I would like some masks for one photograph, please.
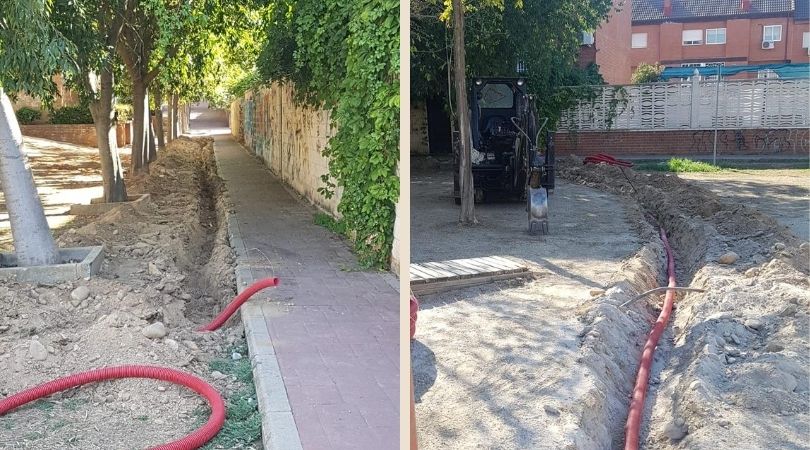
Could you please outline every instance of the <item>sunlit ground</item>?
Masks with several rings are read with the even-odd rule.
[[[55,229],[61,228],[74,219],[68,212],[71,204],[89,204],[91,199],[103,195],[102,180],[97,148],[70,144],[25,136],[24,143],[29,161],[50,228]],[[11,239],[10,224],[4,196],[0,191],[0,248],[7,250],[11,249]],[[124,169],[128,169],[131,150],[128,146],[120,150]]]

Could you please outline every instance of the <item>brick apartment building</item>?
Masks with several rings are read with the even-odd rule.
[[[632,73],[630,55],[627,44],[631,38],[632,11],[630,5],[631,0],[614,0],[608,19],[593,33],[584,33],[578,61],[583,68],[594,62],[598,64],[600,73],[605,81],[610,84],[620,84],[628,82]]]
[[[605,25],[595,32],[593,41],[584,41],[579,62],[584,65],[592,61],[600,65],[600,72],[609,84],[629,84],[631,73],[642,63],[659,63],[669,68],[712,66],[757,66],[771,64],[806,64],[810,62],[810,0],[625,0],[619,12],[614,14]],[[764,68],[732,75],[727,78],[751,78],[778,77],[777,72]],[[627,63],[626,68],[616,67]]]

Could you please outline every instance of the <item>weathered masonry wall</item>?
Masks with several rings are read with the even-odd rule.
[[[427,108],[425,102],[413,102],[410,109],[411,113],[411,122],[410,126],[411,132],[411,138],[410,153],[418,155],[426,155],[430,153],[430,148],[428,132],[428,121]]]
[[[294,90],[293,86],[275,84],[270,87],[246,93],[245,98],[231,104],[230,124],[233,135],[256,155],[260,157],[271,170],[276,175],[300,194],[316,205],[337,216],[337,206],[340,200],[341,192],[340,188],[331,198],[327,198],[318,192],[319,188],[324,186],[320,176],[328,174],[328,159],[321,154],[336,130],[331,127],[330,111],[309,108],[298,105],[293,100]]]
[[[709,155],[713,154],[714,130],[672,130],[652,131],[630,130],[614,130],[612,131],[600,131],[560,132],[556,133],[555,148],[559,155],[574,154],[580,156],[586,156],[598,153],[607,153],[619,155],[661,156]],[[806,157],[810,152],[810,130],[799,128],[791,129],[761,129],[717,130],[717,152],[719,157],[726,156],[757,155]]]
[[[20,125],[23,136],[27,136],[40,138],[80,145],[93,147],[97,147],[97,138],[94,124],[45,124],[41,125]],[[116,129],[117,145],[120,147],[130,143],[131,139],[130,123],[116,125]]]
[[[331,124],[330,111],[304,107],[294,103],[294,86],[273,84],[271,87],[249,92],[243,98],[230,104],[229,124],[234,137],[260,158],[275,175],[311,202],[334,216],[339,217],[337,210],[343,189],[337,188],[332,198],[327,198],[317,191],[324,186],[321,176],[329,173],[328,160],[322,153],[329,140],[337,131]],[[391,261],[392,272],[397,273],[400,262],[398,247],[404,233],[409,232],[401,224],[401,200],[397,205]]]

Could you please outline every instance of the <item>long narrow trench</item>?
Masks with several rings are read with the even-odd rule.
[[[703,287],[715,272],[722,269],[715,264],[719,256],[733,248],[743,260],[754,260],[766,249],[781,241],[789,247],[798,245],[797,238],[789,234],[771,218],[741,205],[724,203],[714,194],[671,175],[637,173],[629,171],[622,175],[617,168],[608,166],[588,167],[566,161],[560,174],[570,180],[633,199],[649,218],[650,225],[663,227],[667,233],[676,258],[676,275],[679,286]],[[688,431],[688,425],[677,410],[680,375],[695,367],[696,351],[707,334],[705,319],[699,324],[691,323],[694,313],[690,307],[683,311],[676,300],[676,306],[669,324],[656,349],[644,412],[640,440],[642,448],[661,448],[676,444]],[[610,419],[608,424],[613,438],[611,448],[622,448],[624,443],[624,427],[629,401],[623,400],[622,420]],[[704,305],[708,301],[705,294],[678,295],[681,304],[686,297],[688,305]],[[633,385],[613,386],[605,389],[608,396],[618,393],[629,394]],[[651,317],[656,317],[659,311],[648,299],[647,310]],[[657,267],[660,285],[664,267]],[[666,398],[660,397],[666,384]],[[632,343],[628,343],[628,351],[632,351]],[[649,334],[649,324],[644,332]],[[672,439],[661,438],[662,434]]]

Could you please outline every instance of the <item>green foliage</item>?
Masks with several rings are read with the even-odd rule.
[[[230,85],[228,87],[228,94],[233,98],[243,98],[246,92],[259,86],[262,83],[256,70],[244,73]]]
[[[661,81],[661,75],[665,67],[658,63],[654,64],[641,63],[632,74],[631,81],[634,84],[649,83]]]
[[[117,117],[117,121],[120,123],[128,122],[132,120],[133,112],[133,106],[129,104],[116,104],[115,109]]]
[[[314,218],[314,223],[327,229],[336,234],[345,235],[347,234],[347,229],[345,223],[341,220],[337,220],[331,216],[327,214],[323,213],[317,213]]]
[[[40,119],[42,114],[40,110],[38,110],[26,107],[22,107],[16,111],[16,116],[20,124],[30,124]]]
[[[56,87],[52,80],[51,75],[56,72],[71,73],[74,67],[68,55],[74,47],[56,31],[47,18],[53,9],[53,0],[32,1],[28,0],[1,0],[0,5],[0,88],[12,93],[24,91],[43,99],[47,103],[53,99]]]
[[[53,110],[50,114],[49,122],[53,124],[93,124],[93,119],[88,107],[84,106],[68,106]]]
[[[361,264],[367,267],[386,267],[390,258],[396,202],[399,196],[399,180],[397,172],[399,131],[399,2],[392,0],[359,0],[341,1],[292,0],[276,3],[268,19],[266,43],[256,63],[263,82],[294,82],[300,102],[331,109],[331,115],[337,130],[323,153],[329,160],[329,173],[322,177],[324,184],[318,191],[330,198],[338,187],[343,188],[338,209],[346,235],[352,239]]]
[[[672,158],[663,162],[651,164],[641,164],[636,167],[636,170],[646,170],[672,172],[690,172],[694,173],[701,172],[718,172],[724,169],[722,167],[701,161],[696,161],[684,158]]]
[[[203,447],[204,449],[227,448],[244,448],[261,439],[261,416],[259,412],[255,389],[253,381],[252,368],[249,358],[243,358],[238,360],[224,359],[215,359],[209,363],[209,368],[234,377],[243,384],[242,388],[228,394],[226,401],[226,420],[222,429],[215,438]],[[198,412],[200,425],[205,420],[210,412],[207,408],[201,408]],[[233,348],[228,352],[237,351],[243,354],[247,354],[247,348],[244,344]]]
[[[466,76],[518,76],[517,64],[523,62],[529,93],[534,95],[539,116],[550,118],[549,126],[553,127],[562,110],[576,100],[581,91],[559,90],[565,86],[603,83],[595,65],[581,70],[576,64],[582,30],[593,30],[605,19],[612,5],[611,0],[552,0],[544,1],[470,0],[465,2],[465,52],[467,67]],[[416,100],[432,97],[448,100],[452,93],[449,70],[451,65],[452,29],[449,1],[437,0],[412,0],[411,5],[411,99]]]

